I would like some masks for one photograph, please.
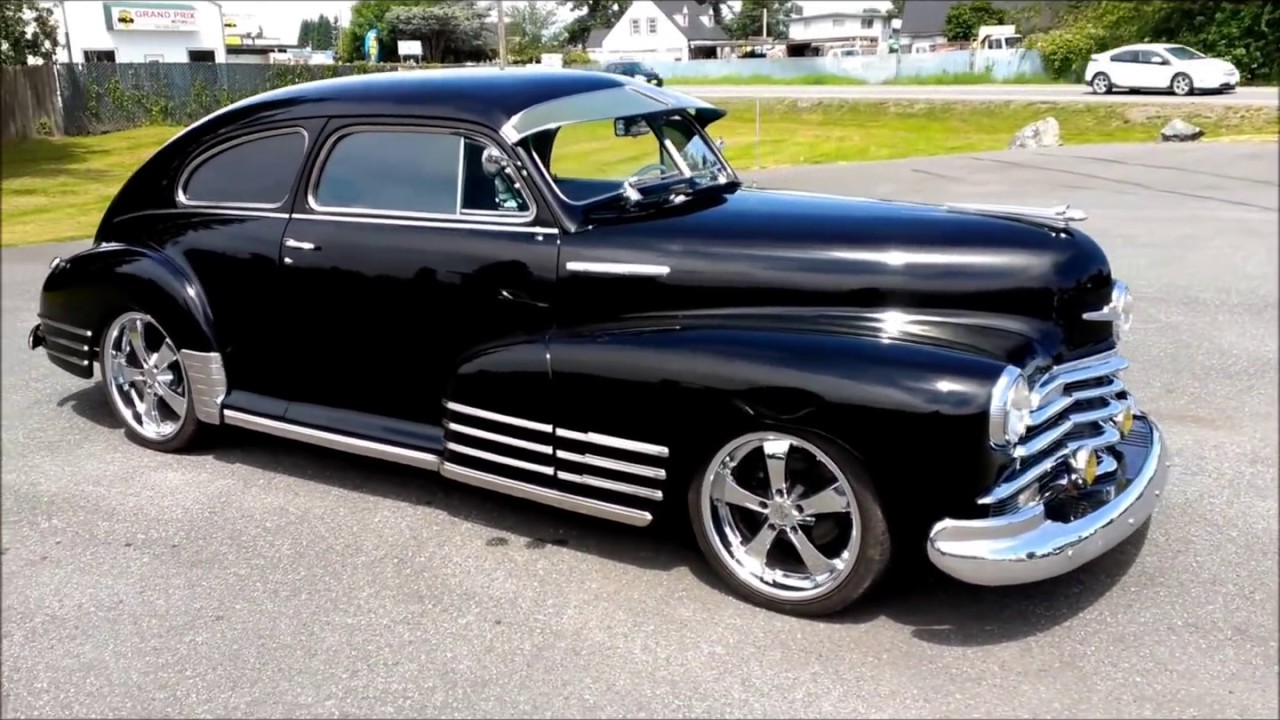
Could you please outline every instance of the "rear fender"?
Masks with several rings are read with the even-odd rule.
[[[954,512],[969,505],[993,475],[997,460],[988,443],[987,418],[992,387],[1005,365],[998,359],[939,346],[877,337],[773,329],[673,327],[656,329],[553,336],[550,347],[556,400],[556,424],[670,448],[671,481],[688,482],[707,461],[709,453],[736,435],[761,429],[801,429],[825,435],[847,447],[864,462],[890,513],[910,502],[912,517],[936,507]]]
[[[158,323],[180,349],[202,353],[219,352],[212,317],[202,291],[192,275],[170,257],[150,246],[102,244],[68,258],[55,266],[45,280],[42,290],[39,313],[42,320],[88,331],[90,341],[84,358],[94,362],[108,324],[122,313],[129,311],[145,312]]]

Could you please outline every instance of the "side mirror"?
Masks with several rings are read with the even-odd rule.
[[[726,147],[726,142],[724,138],[720,137],[717,141],[717,147],[722,150]]]
[[[636,137],[645,135],[651,132],[647,124],[643,118],[635,117],[630,118],[619,118],[614,120],[614,128],[615,136],[620,137]]]
[[[510,166],[510,160],[502,151],[492,147],[486,147],[482,154],[481,163],[484,174],[491,178],[497,177],[507,171]]]
[[[1165,64],[1164,58],[1159,56],[1152,56],[1151,62],[1155,64]]]

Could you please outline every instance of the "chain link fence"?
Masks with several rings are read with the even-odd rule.
[[[148,125],[188,125],[229,104],[264,91],[319,79],[404,69],[422,69],[422,66],[403,66],[382,64],[316,65],[277,64],[173,63],[121,64],[112,63],[58,64],[57,75],[63,120],[63,133],[70,135],[88,135],[123,130]]]

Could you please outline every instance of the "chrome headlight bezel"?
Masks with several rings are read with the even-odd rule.
[[[993,387],[989,410],[989,436],[992,447],[1001,450],[1010,449],[1023,439],[1029,426],[1033,403],[1030,385],[1026,375],[1017,367],[1010,365],[1004,369]]]

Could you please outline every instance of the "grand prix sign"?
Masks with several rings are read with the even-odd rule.
[[[111,30],[156,31],[196,31],[198,27],[198,11],[191,6],[172,4],[145,5],[141,4],[111,4],[108,8]]]

